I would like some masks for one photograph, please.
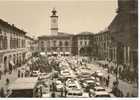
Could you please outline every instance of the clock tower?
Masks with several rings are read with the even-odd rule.
[[[52,11],[52,15],[50,16],[51,18],[51,34],[53,35],[57,35],[58,31],[58,16],[56,15],[57,11],[56,12],[55,7]]]

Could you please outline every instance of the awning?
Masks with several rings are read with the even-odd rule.
[[[103,73],[99,73],[96,75],[100,76],[104,76]]]
[[[51,55],[52,53],[51,52],[47,52],[47,55]]]
[[[10,63],[13,67],[15,65],[13,61],[11,59]]]
[[[53,54],[59,54],[57,52],[53,52]]]
[[[62,52],[60,52],[60,54],[65,54]]]
[[[65,54],[70,54],[70,52],[65,52]]]
[[[40,52],[40,55],[46,55],[45,52]]]

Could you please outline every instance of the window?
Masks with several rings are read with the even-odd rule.
[[[2,34],[2,30],[0,28],[0,34]]]
[[[50,42],[49,39],[47,43],[48,45],[49,46],[50,46]]]
[[[82,45],[82,41],[80,41],[80,45]]]
[[[65,46],[68,46],[69,44],[67,40],[65,43]]]
[[[87,45],[87,41],[85,41],[85,47]]]
[[[8,37],[4,36],[4,47],[2,48],[7,49],[7,38]]]
[[[62,41],[60,41],[59,44],[59,46],[62,46]]]
[[[54,48],[56,45],[56,41],[53,41]]]
[[[3,48],[3,37],[4,36],[0,35],[0,50],[4,49]]]

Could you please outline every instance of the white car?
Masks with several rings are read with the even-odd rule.
[[[38,75],[39,79],[46,79],[48,74],[46,73],[41,73]]]
[[[111,97],[111,96],[108,92],[104,91],[96,91],[94,95],[92,96],[97,97]]]
[[[61,91],[61,89],[65,86],[63,84],[60,80],[56,80],[56,87],[57,91]]]
[[[49,98],[50,96],[49,88],[42,88],[42,97],[45,98]]]
[[[97,86],[101,86],[100,82],[95,82],[96,87]]]
[[[102,93],[107,92],[108,93],[105,88],[104,88],[100,86],[95,86],[94,89],[90,89],[90,92],[93,93],[91,94],[95,96],[96,92],[104,92]]]
[[[38,76],[40,73],[40,71],[33,71],[32,74],[33,77],[38,77]]]
[[[69,71],[61,71],[61,75],[65,76],[70,75]]]
[[[78,89],[78,88],[74,86],[75,87],[73,87],[68,90],[67,97],[75,97],[82,96],[83,93],[81,89]]]
[[[100,86],[96,86],[95,88],[94,86],[94,91],[106,91],[105,88],[104,88]]]
[[[43,93],[42,96],[42,98],[49,98],[50,97],[50,93]]]
[[[73,79],[68,79],[66,82],[66,84],[67,86],[72,84],[76,85],[75,82],[75,80]]]

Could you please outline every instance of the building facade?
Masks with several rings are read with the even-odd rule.
[[[116,47],[120,49],[117,49],[117,54],[118,58],[117,62],[121,64],[125,64],[127,66],[132,67],[129,69],[133,70],[134,65],[137,69],[138,61],[138,5],[137,0],[118,0],[118,7],[117,14],[113,21],[112,22],[109,27],[110,33],[111,31],[111,36],[116,43]],[[123,61],[120,61],[119,58],[122,58]]]
[[[62,32],[58,32],[58,16],[56,14],[57,11],[54,8],[52,11],[52,15],[50,16],[51,20],[51,35],[47,36],[40,36],[38,37],[39,47],[39,51],[42,52],[46,52],[48,55],[53,54],[59,55],[57,54],[64,55],[70,55],[72,51],[72,39],[73,35],[66,33]]]
[[[54,35],[52,36],[44,36],[38,37],[39,41],[39,46],[41,46],[39,51],[48,53],[49,54],[60,54],[62,55],[67,54],[71,54],[72,50],[72,35],[64,33],[57,32],[59,33],[55,36]]]
[[[21,62],[24,62],[25,56],[25,38],[26,32],[23,32],[25,31],[19,29],[13,25],[11,25],[6,22],[2,20],[0,20],[0,64],[1,64],[0,68],[2,72],[6,72],[10,70],[10,71],[17,66],[21,66],[19,65],[23,63]]]
[[[86,56],[92,55],[89,53],[91,52],[90,49],[91,51],[90,43],[92,40],[94,34],[90,32],[82,32],[80,33],[75,35],[76,38],[77,36],[77,49],[78,47],[77,51],[78,49],[77,53],[78,51],[77,55]]]
[[[118,5],[117,14],[109,26],[109,32],[110,30],[112,40],[115,42],[117,59],[116,60],[117,65],[123,65],[122,70],[123,68],[123,71],[128,73],[129,75],[129,80],[137,81],[138,83],[138,0],[118,0]]]
[[[16,68],[19,67],[25,63],[26,61],[27,60],[32,57],[32,55],[35,51],[36,49],[37,51],[37,46],[36,46],[33,45],[35,44],[37,45],[37,42],[35,43],[35,40],[32,38],[28,36],[26,36],[26,32],[18,28],[13,25],[8,24],[8,23],[1,19],[0,20],[0,70],[3,74],[4,73],[11,71]]]
[[[115,48],[113,48],[113,43],[112,45],[113,41],[111,39],[110,32],[107,30],[103,31],[102,31],[94,35],[93,40],[93,49],[96,49],[94,50],[95,52],[94,53],[95,57],[99,59],[105,60],[109,59],[107,60],[111,59],[109,60],[115,60],[116,58],[116,56],[114,52],[115,52]]]

